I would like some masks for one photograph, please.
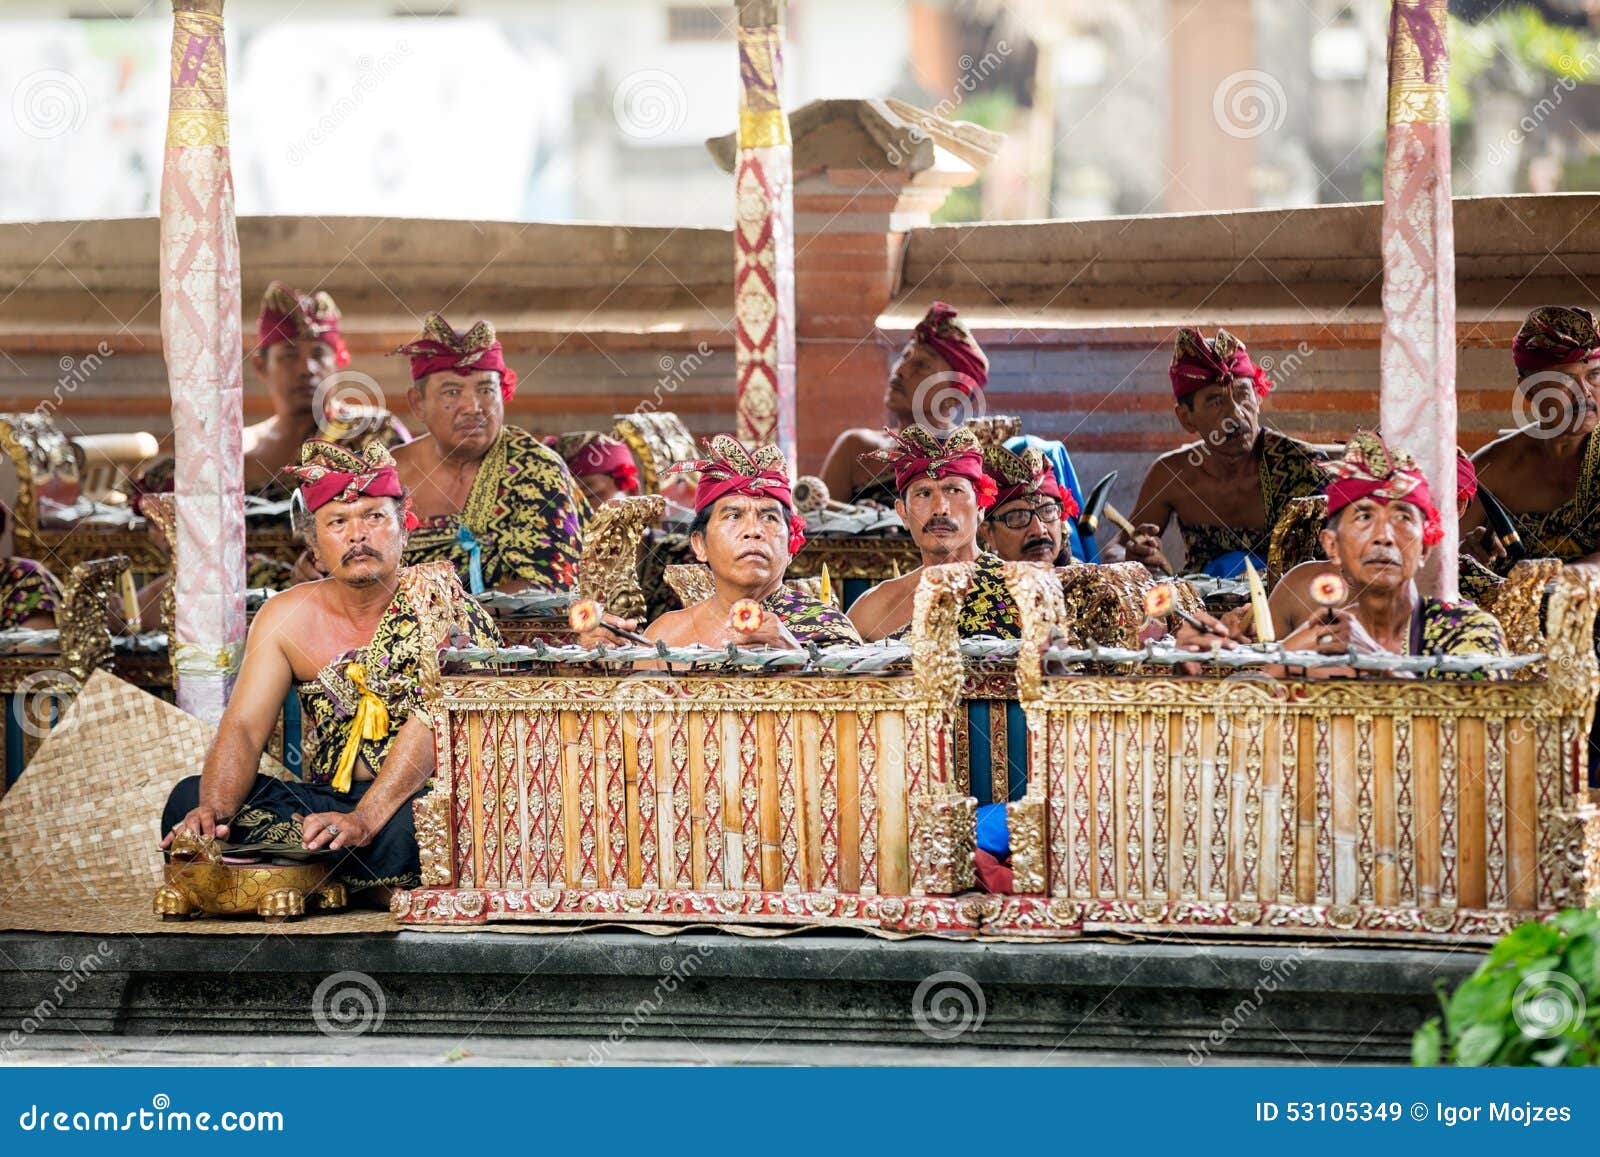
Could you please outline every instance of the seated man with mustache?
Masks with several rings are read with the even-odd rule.
[[[514,395],[518,377],[505,360],[491,323],[482,321],[458,335],[439,313],[428,316],[422,336],[394,352],[409,355],[413,383],[408,396],[414,412],[428,432],[395,452],[401,479],[413,494],[420,525],[408,543],[406,561],[412,564],[440,559],[449,560],[474,595],[485,590],[568,589],[575,583],[585,505],[561,456],[528,431],[505,423],[505,406]]]
[[[1064,536],[1065,520],[1076,517],[1080,507],[1071,492],[1063,489],[1039,449],[1025,448],[1019,456],[1001,445],[988,445],[983,452],[985,474],[998,486],[995,501],[986,513],[978,531],[978,544],[1007,561],[1031,561],[1053,566],[1069,566],[1074,558]]]
[[[894,468],[898,497],[894,509],[905,524],[921,554],[921,565],[906,575],[877,584],[853,603],[848,614],[865,640],[874,641],[902,634],[911,624],[915,592],[925,566],[974,561],[977,565],[959,620],[961,635],[991,635],[1003,638],[1020,638],[1019,619],[1004,580],[1002,559],[978,546],[977,535],[984,511],[993,505],[997,489],[993,479],[984,474],[982,450],[973,432],[961,426],[942,441],[925,427],[912,425],[894,435],[891,449],[876,454]]]
[[[1322,547],[1346,585],[1348,602],[1338,610],[1317,610],[1281,639],[1285,649],[1344,655],[1352,645],[1359,652],[1411,655],[1503,655],[1506,651],[1502,630],[1495,617],[1468,602],[1451,604],[1418,596],[1414,579],[1442,532],[1425,476],[1407,452],[1388,448],[1374,433],[1359,433],[1347,444],[1343,458],[1329,467],[1335,478],[1326,488],[1328,515],[1321,537]],[[1207,650],[1218,640],[1231,647],[1243,636],[1237,629],[1203,614],[1204,633],[1186,624],[1177,636],[1178,645],[1194,650]],[[1315,668],[1306,673],[1313,678],[1354,674],[1349,668]],[[1432,671],[1429,678],[1496,678],[1483,673],[1465,676]]]
[[[797,650],[806,642],[820,647],[860,643],[860,638],[846,615],[815,597],[785,586],[782,579],[792,557],[804,545],[804,521],[794,513],[788,470],[782,453],[770,444],[749,449],[731,436],[717,435],[707,445],[707,458],[675,464],[670,473],[698,472],[699,480],[694,499],[695,517],[689,529],[689,544],[697,560],[708,565],[714,582],[714,595],[692,606],[660,615],[645,631],[647,638],[674,646],[699,644],[721,647],[729,643]],[[732,623],[732,607],[742,599],[757,603],[765,613],[754,632],[738,631]],[[626,645],[626,640],[602,624],[580,636],[583,644]],[[634,629],[635,622],[607,617],[606,623]]]
[[[1127,561],[1141,562],[1157,574],[1177,573],[1162,551],[1161,537],[1171,519],[1177,518],[1186,551],[1182,572],[1232,577],[1242,574],[1246,556],[1263,571],[1271,532],[1293,498],[1317,494],[1324,482],[1324,450],[1262,427],[1261,403],[1274,384],[1252,360],[1244,344],[1223,329],[1210,341],[1194,328],[1180,329],[1169,373],[1175,399],[1173,412],[1182,428],[1199,440],[1159,457],[1147,474],[1131,518],[1138,534],[1121,538]]]
[[[1600,439],[1592,436],[1600,419],[1600,333],[1593,315],[1586,309],[1549,306],[1532,310],[1513,340],[1512,357],[1518,377],[1515,413],[1526,407],[1533,421],[1483,447],[1473,457],[1481,484],[1503,504],[1530,558],[1556,558],[1568,565],[1600,572]],[[1487,520],[1480,502],[1462,512],[1463,544]],[[1510,565],[1497,541],[1476,550],[1480,558],[1506,568]]]
[[[330,566],[329,578],[298,585],[266,602],[251,624],[241,673],[200,776],[181,780],[168,797],[163,822],[168,846],[178,830],[239,844],[290,843],[344,853],[333,861],[335,874],[352,892],[386,906],[389,888],[416,886],[420,870],[410,802],[424,787],[434,768],[434,743],[419,687],[420,658],[437,641],[423,636],[417,607],[424,595],[443,600],[460,642],[493,647],[500,641],[488,613],[465,595],[449,568],[401,566],[410,517],[404,490],[387,449],[371,442],[359,457],[332,442],[307,441],[295,472],[313,522],[306,535]],[[258,764],[290,688],[297,689],[306,727],[304,782],[287,782],[257,773]]]

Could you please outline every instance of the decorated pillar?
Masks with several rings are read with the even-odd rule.
[[[176,621],[173,651],[179,705],[208,723],[219,721],[241,661],[245,636],[242,417],[242,364],[240,263],[228,142],[223,0],[175,0],[168,130],[161,194],[161,329],[172,402],[176,465]]]
[[[1420,582],[1426,592],[1447,600],[1456,597],[1458,541],[1455,456],[1457,443],[1455,280],[1451,190],[1451,156],[1448,93],[1447,0],[1393,0],[1389,33],[1387,142],[1384,170],[1383,263],[1380,417],[1382,432],[1389,444],[1410,449],[1427,476],[1443,522],[1444,536]]]
[[[789,125],[781,103],[782,0],[739,0],[740,107],[735,174],[735,334],[737,365],[736,436],[748,443],[776,443],[789,463],[795,463],[795,337],[792,154]]]

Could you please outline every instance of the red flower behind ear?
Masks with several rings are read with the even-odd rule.
[[[413,531],[421,525],[421,521],[414,513],[412,509],[412,499],[408,494],[403,501],[403,523],[407,532]]]
[[[635,494],[639,493],[638,473],[637,469],[631,462],[618,465],[614,474],[614,478],[620,491],[629,494]]]
[[[798,553],[806,542],[805,531],[805,520],[799,515],[791,514],[789,522],[789,552],[792,557]]]
[[[973,483],[976,492],[977,504],[980,510],[986,510],[993,506],[998,494],[998,486],[995,480],[987,474],[983,474]]]
[[[1423,543],[1430,547],[1438,544],[1443,539],[1443,530],[1441,522],[1435,517],[1427,520],[1424,525],[1423,532]]]

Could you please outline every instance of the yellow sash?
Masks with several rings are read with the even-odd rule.
[[[351,662],[344,671],[361,695],[351,726],[349,737],[341,754],[331,785],[338,793],[348,793],[352,786],[354,765],[359,755],[362,740],[380,740],[387,737],[390,727],[389,713],[384,703],[366,684],[364,664]]]

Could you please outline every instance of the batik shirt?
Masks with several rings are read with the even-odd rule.
[[[470,580],[470,550],[458,540],[462,525],[470,532],[479,549],[481,575],[485,590],[516,580],[554,591],[575,586],[581,545],[581,518],[585,507],[577,495],[575,484],[563,460],[532,433],[506,425],[482,461],[462,512],[424,520],[411,535],[404,559],[409,564],[448,559],[466,585]]]
[[[425,577],[416,573],[419,568],[402,567],[398,592],[385,611],[369,644],[328,662],[313,680],[297,685],[304,721],[305,751],[302,777],[312,785],[330,784],[353,725],[361,694],[346,672],[349,664],[360,663],[365,669],[365,685],[383,701],[389,713],[390,728],[384,739],[361,739],[360,758],[376,775],[403,725],[413,712],[425,712],[420,686],[420,661],[426,645],[410,591]],[[488,613],[462,590],[454,601],[458,644],[498,648],[501,639]]]
[[[1004,562],[999,556],[989,552],[981,552],[974,565],[973,575],[958,618],[958,632],[961,638],[986,635],[1009,639],[1021,637],[1020,619],[1005,580]],[[893,639],[903,639],[910,633],[910,623],[887,637]]]
[[[1265,559],[1273,529],[1293,499],[1321,494],[1329,476],[1321,464],[1325,459],[1325,453],[1314,446],[1270,430],[1262,430],[1259,473],[1265,520],[1262,529],[1237,528],[1217,525],[1179,523],[1185,549],[1184,573],[1201,573],[1214,561],[1231,552],[1246,552]]]
[[[1587,437],[1577,490],[1573,498],[1552,511],[1533,513],[1510,513],[1511,522],[1531,558],[1554,558],[1568,564],[1600,550],[1600,439],[1591,434]],[[1515,563],[1507,558],[1501,565],[1507,570]]]
[[[41,564],[31,559],[12,557],[0,561],[0,631],[21,627],[29,618],[41,615],[57,616],[64,600],[62,588],[53,574]]]
[[[1476,655],[1505,656],[1507,650],[1501,626],[1495,616],[1468,602],[1450,603],[1424,598],[1412,622],[1410,652],[1415,655]],[[1461,680],[1466,679],[1496,679],[1504,677],[1505,672],[1452,673],[1435,671],[1425,674],[1426,678]]]
[[[824,647],[844,644],[859,645],[862,641],[853,624],[845,614],[819,598],[781,584],[777,591],[762,602],[763,608],[779,617],[790,632],[798,641]]]

